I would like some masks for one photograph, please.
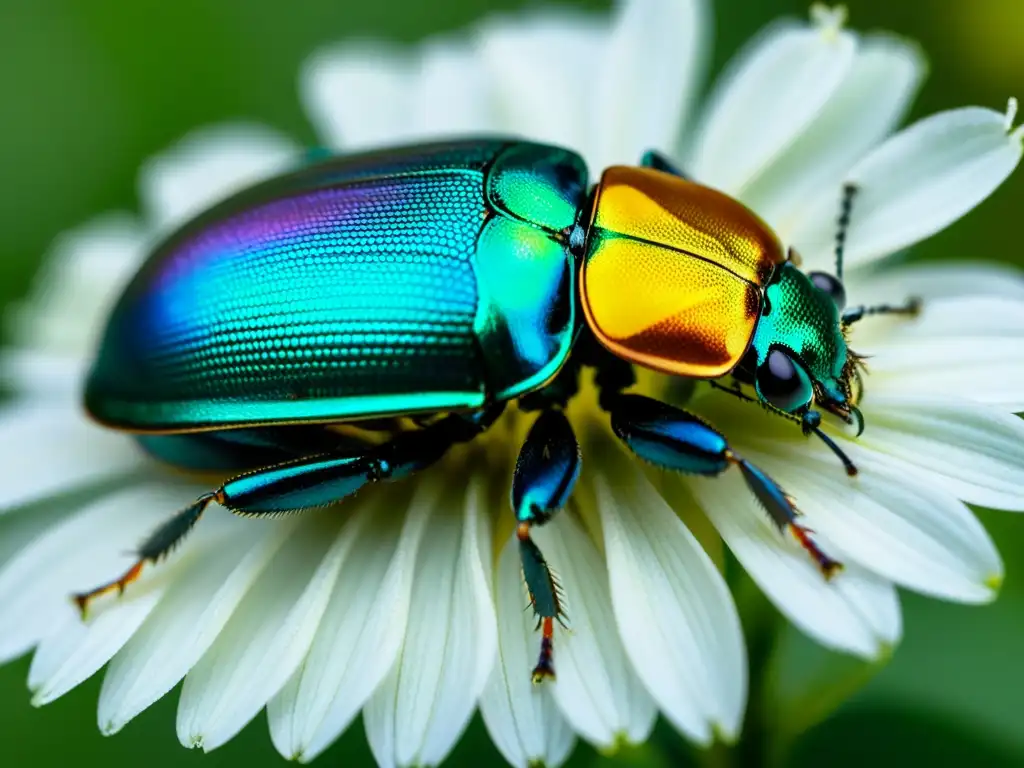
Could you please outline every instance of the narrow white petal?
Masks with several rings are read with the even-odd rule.
[[[536,541],[566,590],[566,600],[570,631],[560,633],[555,646],[555,666],[558,678],[553,690],[556,702],[577,733],[599,747],[610,748],[624,741],[635,744],[644,743],[653,728],[657,712],[656,706],[631,667],[617,630],[608,582],[608,572],[602,557],[589,537],[569,514],[563,514],[550,524],[536,532]]]
[[[598,470],[592,478],[604,536],[613,606],[623,644],[635,669],[660,708],[675,726],[699,743],[710,743],[714,730],[731,739],[738,732],[746,697],[746,658],[738,615],[725,583],[698,542],[629,459],[621,455],[617,447],[604,446],[604,456],[596,445],[587,452],[592,467],[598,458]]]
[[[343,559],[353,539],[338,529],[343,516],[334,509],[299,517],[295,529],[257,579],[220,634],[185,679],[178,710],[177,731],[182,745],[212,750],[235,736],[285,683],[304,658],[324,610]]]
[[[41,353],[85,356],[92,353],[106,313],[128,278],[144,257],[149,239],[148,232],[134,216],[125,212],[110,212],[62,234],[56,239],[36,280],[33,292],[29,299],[9,308],[7,320],[15,344],[32,348]]]
[[[490,83],[468,44],[443,39],[428,42],[421,47],[417,71],[412,88],[411,109],[407,119],[412,132],[406,139],[431,139],[500,132],[508,128],[497,121],[492,105]]]
[[[1024,378],[1024,338],[999,339],[988,336],[969,335],[949,338],[894,338],[871,349],[869,386],[887,395],[917,396],[923,398],[961,398],[1018,412],[1024,410],[1024,393],[1018,383]]]
[[[893,318],[894,322],[885,325],[885,330],[890,336],[947,338],[961,336],[990,337],[991,343],[998,343],[999,338],[1024,338],[1024,299],[1006,298],[999,296],[968,296],[929,299],[923,305],[921,313],[910,322],[900,318]]]
[[[535,686],[530,679],[530,671],[535,663],[538,646],[538,635],[532,613],[525,609],[528,599],[522,577],[517,544],[511,537],[500,556],[495,577],[495,598],[498,628],[499,656],[481,696],[480,711],[492,741],[509,763],[517,768],[526,768],[540,764],[557,768],[571,753],[576,741],[575,735],[556,705],[551,693],[560,681],[552,685]]]
[[[256,579],[289,534],[293,525],[290,521],[279,525],[260,525],[253,521],[234,518],[224,511],[226,533],[204,545],[196,539],[207,529],[216,509],[210,509],[204,523],[188,541],[189,563],[172,583],[160,604],[112,661],[104,679],[98,706],[99,730],[108,735],[118,732],[133,718],[172,689],[191,669],[214,641]]]
[[[871,397],[866,415],[870,428],[859,440],[862,445],[884,455],[894,468],[911,466],[927,484],[936,486],[972,504],[1017,511],[1024,510],[1024,421],[1014,415],[959,399],[940,400]]]
[[[430,520],[419,552],[405,643],[391,672],[369,700],[364,710],[364,723],[371,748],[380,766],[439,765],[456,743],[472,715],[496,657],[497,643],[494,608],[483,553],[489,550],[490,532],[479,482],[472,482],[463,499],[450,495],[441,501],[442,505],[454,504],[456,509],[440,509]]]
[[[33,704],[39,706],[52,702],[93,675],[117,653],[134,634],[162,597],[165,585],[159,585],[133,598],[121,601],[114,609],[102,612],[91,622],[84,624],[78,616],[66,615],[61,625],[48,637],[42,641],[33,658],[29,674],[29,687],[33,694]]]
[[[76,402],[81,394],[81,389],[90,361],[83,356],[42,351],[34,347],[28,348],[9,348],[0,350],[0,383],[7,387],[20,399],[26,400]]]
[[[846,259],[851,265],[865,263],[914,244],[947,227],[984,200],[1009,176],[1021,159],[1022,140],[1006,132],[1002,113],[978,107],[968,107],[932,115],[906,128],[873,150],[848,173],[847,179],[859,188],[853,207],[846,248]],[[832,201],[825,195],[820,204],[809,209],[805,225],[791,235],[796,245],[808,258],[824,261],[834,245],[836,211],[840,195],[838,188]]]
[[[968,295],[925,299],[917,317],[891,316],[876,317],[855,327],[849,339],[853,349],[866,356],[870,373],[874,371],[872,360],[878,350],[894,344],[899,345],[913,344],[923,339],[932,339],[940,343],[950,342],[965,336],[996,350],[1006,340],[1019,340],[1024,338],[1024,297],[1012,298],[996,295]],[[869,389],[877,392],[879,387],[869,378]],[[904,293],[898,301],[906,301],[906,296],[915,294]]]
[[[498,120],[506,133],[559,144],[580,151],[596,173],[602,161],[596,139],[594,107],[597,84],[592,64],[602,56],[607,40],[607,29],[588,17],[557,12],[546,12],[524,20],[496,19],[481,26],[474,44],[489,77],[495,85],[494,97]]]
[[[771,474],[792,495],[807,518],[807,526],[829,542],[837,559],[852,559],[886,579],[919,592],[960,602],[982,602],[990,600],[1002,578],[1002,563],[991,540],[972,512],[952,495],[905,472],[901,474],[888,466],[887,458],[847,443],[845,447],[861,472],[852,480],[835,467],[835,458],[807,443],[788,446],[784,452],[777,449],[772,455],[751,453],[749,457]]]
[[[48,503],[32,505],[0,515],[0,568],[27,546],[45,534],[62,520],[73,515],[82,504],[84,500],[93,498],[86,496],[77,499],[70,497],[56,499]]]
[[[145,465],[144,456],[126,435],[106,430],[85,420],[72,401],[15,403],[0,413],[0,445],[9,446],[4,453],[3,482],[0,488],[0,512],[89,484],[97,484],[110,479],[125,476]]]
[[[0,659],[8,659],[21,654],[78,614],[69,596],[107,581],[130,566],[134,560],[132,550],[157,522],[181,505],[180,492],[157,485],[144,485],[125,489],[99,500],[58,522],[0,566]],[[139,584],[129,588],[128,597],[139,596],[160,584],[162,578],[151,569],[144,572]]]
[[[765,594],[791,622],[812,638],[828,647],[867,658],[876,658],[897,642],[902,631],[897,593],[891,583],[851,563],[830,582],[826,581],[805,551],[774,528],[734,471],[717,478],[700,478],[689,481],[694,493],[736,557]]]
[[[158,522],[180,506],[183,500],[178,489],[147,485],[119,491],[94,502],[52,526],[0,566],[0,660],[16,657],[78,615],[69,596],[104,582],[128,568],[134,561],[133,550]],[[167,569],[147,569],[138,584],[130,588],[126,594],[130,598],[143,595],[160,584]],[[94,619],[104,608],[99,605],[100,611],[93,611]]]
[[[853,63],[856,49],[856,39],[832,21],[823,25],[776,24],[763,32],[734,59],[716,84],[696,133],[688,169],[698,180],[736,195],[798,140],[839,88]]]
[[[656,148],[672,154],[680,142],[683,122],[690,114],[696,88],[704,71],[710,29],[710,5],[700,0],[624,0],[620,5],[599,70],[597,76],[596,152],[594,172],[615,163],[636,164],[645,149]]]
[[[1024,299],[1024,275],[1018,267],[990,262],[955,262],[854,269],[844,280],[852,303],[900,302],[911,296],[919,296],[928,306],[929,301],[948,298],[993,297],[1019,301]]]
[[[150,221],[160,229],[173,228],[236,191],[288,168],[299,159],[298,148],[289,140],[264,126],[245,124],[224,124],[194,131],[177,144],[149,161],[140,172],[139,191]]]
[[[415,67],[411,58],[378,42],[359,42],[320,52],[311,57],[303,68],[300,90],[305,108],[323,141],[330,147],[347,151],[395,143],[405,138],[410,125],[409,112],[412,100]]]
[[[393,665],[405,637],[416,556],[433,500],[419,494],[403,520],[388,511],[394,500],[376,498],[361,511],[356,543],[344,562],[334,590],[307,657],[285,687],[268,704],[269,727],[274,744],[284,757],[309,762],[327,748],[350,724]]]
[[[894,130],[906,112],[924,76],[925,64],[919,49],[909,42],[894,37],[875,35],[861,40],[852,65],[836,90],[818,115],[794,144],[771,164],[741,195],[743,201],[773,225],[785,242],[811,199],[815,200],[821,191],[835,192],[843,176],[856,162]]]

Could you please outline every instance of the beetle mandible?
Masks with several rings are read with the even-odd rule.
[[[734,198],[688,180],[660,155],[649,151],[637,167],[611,166],[591,188],[581,156],[565,149],[517,140],[480,139],[401,148],[320,161],[243,191],[189,222],[157,246],[121,295],[110,316],[85,388],[86,411],[105,426],[132,433],[145,451],[182,469],[236,475],[162,524],[139,546],[137,563],[118,579],[74,597],[83,613],[97,595],[124,588],[185,538],[212,501],[251,517],[332,505],[369,484],[400,479],[437,461],[452,445],[473,439],[494,423],[508,402],[539,413],[521,449],[512,480],[511,498],[525,582],[543,634],[534,681],[553,675],[552,637],[562,613],[560,589],[530,533],[567,503],[580,469],[580,447],[564,412],[584,368],[593,369],[601,408],[608,412],[613,431],[632,452],[648,462],[683,473],[718,475],[734,464],[776,525],[797,537],[827,578],[839,567],[800,526],[795,505],[769,476],[734,451],[722,434],[690,412],[626,390],[635,383],[634,366],[712,383],[742,398],[755,400],[824,441],[853,476],[856,466],[820,428],[823,410],[862,430],[858,358],[846,348],[845,329],[868,313],[913,314],[918,304],[845,308],[841,254],[856,188],[845,187],[837,235],[836,274],[803,273],[769,226]],[[386,435],[372,442],[338,426],[356,424]],[[413,417],[416,429],[390,429],[395,417]]]

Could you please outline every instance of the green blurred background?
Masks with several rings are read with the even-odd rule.
[[[0,302],[23,296],[51,239],[63,230],[111,208],[134,209],[136,171],[140,163],[193,128],[216,121],[242,118],[262,122],[308,142],[315,141],[296,96],[296,75],[305,56],[322,45],[351,36],[381,36],[404,41],[459,28],[490,12],[538,5],[514,0],[389,0],[375,3],[337,0],[0,0],[0,181]],[[905,638],[892,663],[837,713],[804,736],[793,752],[791,764],[887,767],[919,761],[933,765],[1024,766],[1024,518],[982,511],[982,517],[1004,554],[1008,575],[999,601],[985,608],[953,606],[905,595]],[[96,678],[46,709],[31,709],[25,685],[28,659],[0,668],[0,765],[220,766],[282,765],[260,717],[227,746],[207,756],[180,748],[174,734],[175,694],[146,712],[114,738],[102,738],[95,727]],[[1024,0],[849,0],[852,27],[888,29],[921,41],[932,69],[911,117],[969,103],[1004,110],[1009,95],[1024,99]],[[951,229],[915,250],[915,258],[983,258],[1024,264],[1020,237],[1011,230],[1024,212],[1024,172],[1020,171],[989,200]],[[806,15],[807,0],[715,0],[714,71],[763,23],[781,14]],[[790,630],[784,639],[783,692],[794,697],[806,695],[808,679],[848,674],[854,664],[819,649]],[[685,765],[691,754],[666,725],[660,723],[650,748],[608,758],[581,746],[569,765]],[[500,761],[478,720],[448,762],[452,765],[492,764]],[[361,729],[357,724],[316,765],[372,765]],[[600,13],[608,3],[586,2],[575,4]]]

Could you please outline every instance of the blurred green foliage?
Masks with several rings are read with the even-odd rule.
[[[0,303],[22,295],[53,236],[105,210],[136,208],[135,181],[138,164],[194,127],[226,119],[261,121],[306,142],[315,140],[299,106],[295,85],[301,61],[319,46],[348,37],[374,35],[405,41],[457,29],[486,13],[537,5],[519,0],[391,0],[374,4],[345,0],[0,0],[0,92],[5,116],[0,125]],[[809,732],[793,750],[793,765],[874,766],[1024,765],[1024,522],[1006,513],[982,514],[1006,559],[1008,576],[999,602],[985,609],[953,606],[906,595],[905,638],[892,663],[836,714]],[[103,739],[95,728],[96,678],[44,710],[31,709],[25,687],[28,659],[0,669],[0,762],[9,766],[86,764],[167,766],[280,765],[261,717],[227,746],[206,757],[180,748],[174,735],[175,694],[166,698],[113,739]],[[970,103],[1002,110],[1010,94],[1024,99],[1024,3],[1019,0],[848,0],[853,27],[888,30],[919,40],[930,59],[931,73],[912,116]],[[915,251],[915,258],[984,258],[1024,264],[1017,224],[1024,209],[1024,173],[1019,172],[983,206]],[[714,71],[763,23],[781,14],[806,14],[807,0],[717,0]],[[789,629],[783,640],[781,693],[796,700],[815,680],[847,673],[852,662],[825,652]],[[579,748],[571,765],[675,766],[687,763],[688,748],[662,723],[650,745],[610,759]],[[451,765],[488,765],[498,758],[478,720],[450,760]],[[358,724],[317,763],[367,765],[373,763]],[[605,2],[576,3],[599,11]]]

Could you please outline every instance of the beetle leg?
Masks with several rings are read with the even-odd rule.
[[[434,463],[455,443],[472,439],[493,422],[500,410],[488,409],[477,419],[460,416],[449,416],[424,429],[401,433],[391,440],[359,454],[330,452],[300,458],[238,475],[213,492],[204,495],[156,529],[137,550],[138,561],[119,578],[87,592],[74,595],[73,599],[84,616],[93,600],[112,591],[123,592],[126,587],[138,578],[145,564],[158,562],[179,544],[198,522],[206,508],[214,501],[236,513],[245,516],[271,516],[326,506],[340,501],[371,483],[401,479]]]
[[[733,465],[739,468],[748,487],[780,531],[787,530],[810,555],[826,579],[830,579],[843,566],[820,549],[810,536],[811,532],[797,522],[799,515],[793,501],[775,481],[757,467],[733,451],[723,435],[695,415],[656,400],[638,395],[620,395],[615,401],[611,414],[612,429],[631,451],[644,460],[664,468],[687,474],[717,476]]]
[[[517,530],[523,574],[533,608],[543,631],[539,659],[532,673],[533,683],[541,683],[545,678],[554,677],[553,656],[553,639],[554,621],[564,622],[561,590],[556,579],[530,534],[531,527],[545,524],[567,501],[578,477],[581,463],[579,445],[567,418],[560,410],[548,410],[541,413],[528,434],[517,460],[512,484],[511,503],[518,522]]]
[[[156,563],[174,549],[199,521],[209,504],[215,501],[222,502],[218,492],[203,495],[193,503],[159,526],[140,546],[137,551],[138,560],[120,577],[87,592],[75,594],[73,600],[84,618],[92,601],[112,591],[123,593],[126,587],[139,578],[146,563]]]
[[[691,178],[677,167],[672,160],[660,151],[654,149],[650,149],[643,153],[640,163],[641,167],[652,169],[667,173],[688,180]]]

